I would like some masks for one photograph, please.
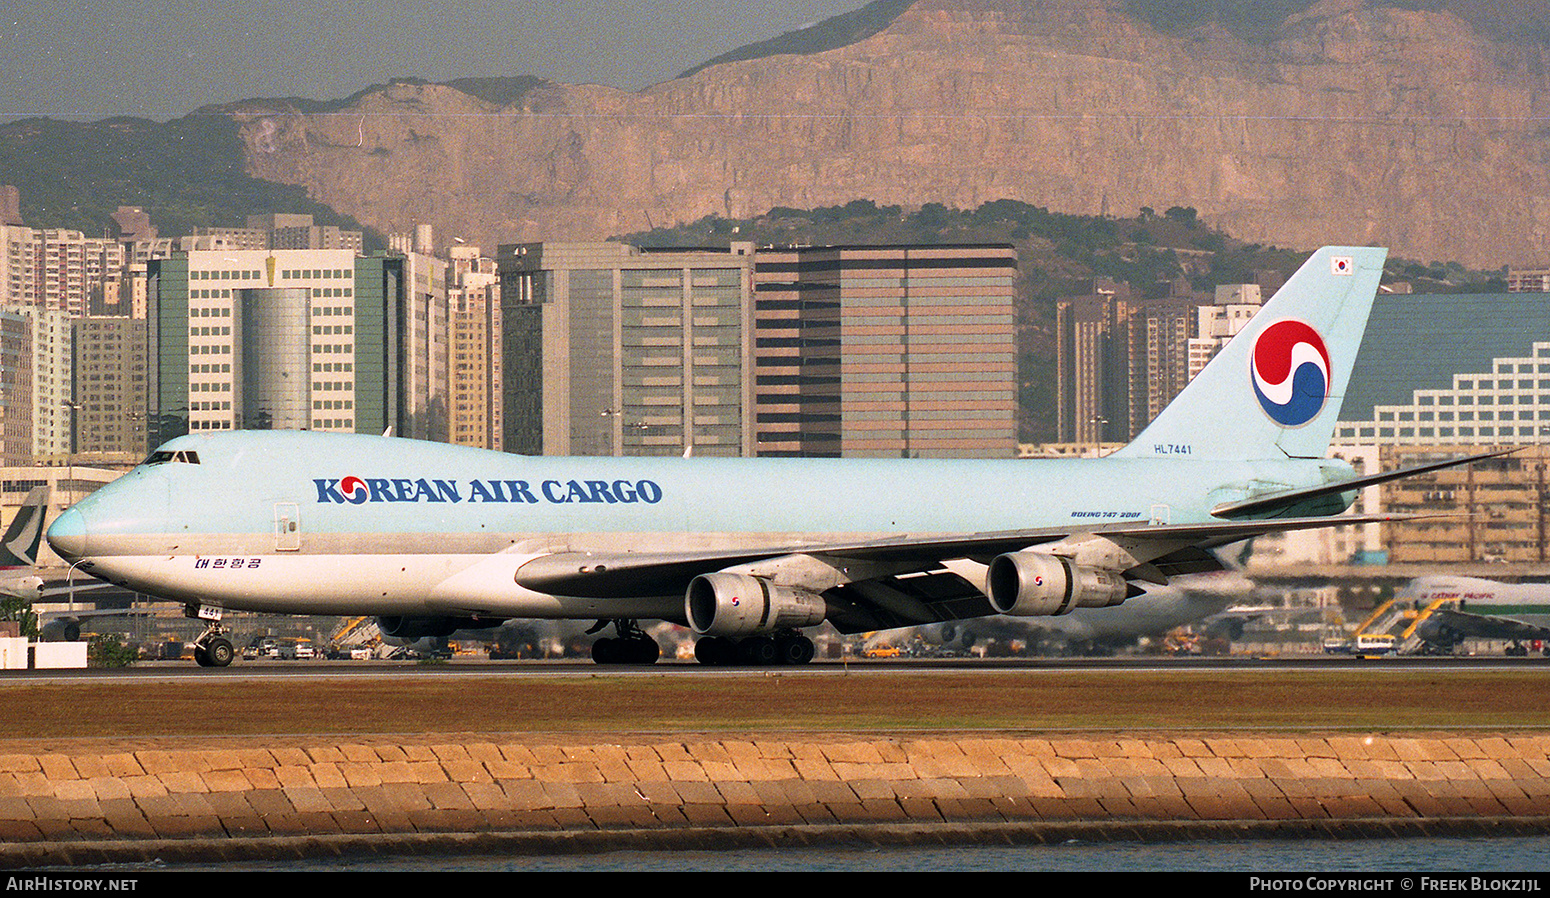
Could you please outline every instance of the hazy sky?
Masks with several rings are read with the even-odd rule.
[[[718,54],[863,6],[867,0],[556,0],[539,4],[514,0],[430,0],[396,3],[361,0],[228,0],[96,0],[89,2],[14,0],[0,10],[0,122],[33,115],[94,120],[120,114],[166,120],[208,104],[264,97],[340,98],[397,76],[443,81],[455,78],[530,75],[558,81],[596,83],[634,90],[669,78]]]

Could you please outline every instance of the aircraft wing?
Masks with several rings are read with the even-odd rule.
[[[1437,608],[1428,616],[1421,629],[1423,637],[1433,636],[1445,630],[1457,635],[1477,638],[1520,641],[1531,640],[1541,640],[1550,641],[1550,628],[1528,624],[1509,617],[1483,614],[1449,608]]]
[[[1208,549],[1272,532],[1402,519],[1395,515],[1345,515],[1341,516],[1185,524],[1123,524],[1085,528],[1035,529],[941,537],[884,536],[864,541],[731,550],[672,553],[560,553],[537,557],[518,568],[515,581],[522,587],[555,595],[596,598],[624,595],[680,595],[697,575],[732,569],[766,575],[785,573],[821,593],[830,604],[830,619],[842,632],[899,627],[995,614],[980,586],[949,569],[946,563],[966,559],[984,564],[997,555],[1038,546],[1054,554],[1078,554],[1096,542],[1119,552],[1127,577],[1165,583],[1169,576],[1221,570],[1221,563]]]

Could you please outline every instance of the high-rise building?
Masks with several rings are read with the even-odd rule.
[[[123,316],[98,316],[73,319],[75,399],[73,408],[75,429],[74,460],[79,463],[120,464],[141,460],[147,448],[147,392],[149,369],[146,320]]]
[[[1334,439],[1342,445],[1522,445],[1550,442],[1550,304],[1541,293],[1400,295],[1378,294],[1354,369]]]
[[[14,305],[29,305],[59,310],[73,316],[85,314],[94,298],[117,292],[125,260],[124,245],[110,239],[88,238],[78,231],[55,229],[39,230],[20,226],[0,225],[0,301]]]
[[[138,207],[120,206],[110,217],[112,224],[114,239],[120,243],[153,242],[159,238],[157,228],[152,224],[148,213],[143,209]]]
[[[32,429],[33,400],[32,395],[32,374],[31,323],[28,317],[0,310],[0,465],[13,466],[31,464],[33,444]]]
[[[500,258],[506,451],[578,454],[650,454],[926,457],[1008,457],[1015,451],[1015,342],[1012,306],[1016,261],[1010,245],[765,248],[739,242],[722,249],[638,249],[617,243],[503,246]]]
[[[20,211],[20,197],[18,188],[13,185],[0,185],[0,226],[21,226],[23,222]]]
[[[1195,334],[1200,301],[1192,298],[1168,297],[1140,302],[1121,324],[1127,343],[1128,437],[1136,434],[1171,402],[1190,380],[1190,343]]]
[[[36,305],[38,301],[38,268],[37,257],[38,245],[36,233],[33,229],[18,225],[0,223],[0,302],[16,305]]]
[[[99,299],[94,297],[87,317],[131,317],[143,320],[147,317],[147,261],[130,261],[126,265],[119,280],[117,292],[105,294]],[[160,258],[171,254],[170,249],[164,253],[146,258]]]
[[[1503,457],[1392,482],[1381,487],[1383,511],[1410,517],[1385,525],[1384,538],[1389,560],[1396,563],[1479,562],[1542,563],[1550,560],[1550,445],[1532,446]],[[1483,451],[1483,447],[1431,447],[1388,445],[1381,447],[1381,457],[1387,469],[1415,466],[1463,454],[1471,449]]]
[[[505,451],[535,454],[608,455],[747,455],[752,453],[750,320],[751,246],[737,243],[729,250],[644,250],[617,243],[544,243],[501,246],[499,260],[503,346]]]
[[[1096,284],[1092,294],[1067,298],[1057,305],[1056,324],[1058,416],[1057,420],[1058,440],[1063,443],[1101,443],[1127,440],[1130,434],[1130,422],[1128,341],[1122,338],[1135,300],[1127,286],[1119,284]]]
[[[404,303],[402,311],[396,316],[400,329],[397,351],[400,419],[394,432],[399,436],[444,442],[449,436],[448,379],[450,329],[445,261],[428,255],[409,253],[402,256]]]
[[[270,248],[270,233],[262,229],[227,227],[197,227],[192,234],[181,237],[175,241],[177,250],[186,252],[236,250],[266,250]]]
[[[1057,306],[1057,382],[1060,407],[1058,421],[1060,441],[1076,443],[1118,443],[1130,440],[1161,412],[1259,308],[1260,287],[1256,284],[1235,284],[1216,287],[1214,299],[1177,289],[1170,295],[1138,300],[1127,285],[1098,279],[1091,294],[1064,299]]]
[[[950,457],[1008,457],[1015,451],[1016,384],[1013,303],[1016,257],[1010,245],[923,245],[909,246],[760,248],[754,255],[754,357],[757,454],[795,456]]]
[[[1198,316],[1194,333],[1189,342],[1188,378],[1193,379],[1228,341],[1240,331],[1262,306],[1262,291],[1259,284],[1233,284],[1218,286],[1215,291],[1213,304],[1197,306]]]
[[[450,400],[450,443],[500,450],[503,427],[501,401],[502,368],[499,278],[493,260],[481,256],[478,247],[462,246],[450,250],[448,301],[451,320],[450,374],[448,388]]]
[[[318,225],[311,214],[270,213],[249,216],[245,227],[199,227],[183,241],[182,249],[186,251],[310,249],[341,249],[359,253],[363,252],[364,240],[362,232]]]
[[[86,316],[94,298],[116,293],[125,262],[125,246],[112,239],[85,237],[81,232],[61,229],[35,231],[36,296],[32,301],[37,305],[66,312],[73,317]]]
[[[37,463],[64,463],[71,452],[72,404],[77,393],[73,378],[73,334],[70,315],[64,311],[25,304],[3,303],[4,311],[27,319],[31,354],[32,432],[32,460]]]
[[[422,294],[411,289],[402,256],[359,256],[348,250],[182,252],[148,264],[151,443],[182,433],[237,429],[295,428],[381,433],[390,428],[398,435],[417,436],[437,429],[426,417],[426,409],[445,405],[445,397],[429,392],[445,382],[430,378],[410,387],[411,360],[435,355],[423,343],[433,338],[421,322],[436,321]]]

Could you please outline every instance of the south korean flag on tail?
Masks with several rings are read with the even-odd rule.
[[[1354,262],[1352,257],[1348,256],[1335,256],[1331,258],[1331,275],[1348,276],[1354,274]]]

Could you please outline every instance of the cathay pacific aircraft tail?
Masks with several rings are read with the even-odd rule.
[[[1386,256],[1382,248],[1332,247],[1320,249],[1133,445],[1108,458],[1044,460],[605,458],[528,457],[369,435],[256,431],[183,436],[161,445],[143,464],[64,513],[48,532],[54,549],[96,577],[179,602],[211,624],[198,642],[200,663],[224,666],[233,654],[220,622],[225,609],[378,617],[385,633],[411,638],[518,619],[580,619],[615,629],[593,648],[598,661],[647,663],[659,655],[638,621],[665,620],[688,626],[699,636],[695,654],[706,663],[804,663],[814,652],[802,630],[828,621],[844,633],[941,623],[997,614],[1032,617],[1117,605],[1176,575],[1219,568],[1209,549],[1267,532],[1379,519],[1331,516],[1345,510],[1359,488],[1409,472],[1356,476],[1345,463],[1323,457]]]
[[[16,516],[0,539],[0,595],[32,602],[41,598],[42,582],[36,571],[39,550],[42,542],[50,492],[49,487],[43,484],[30,490]]]

